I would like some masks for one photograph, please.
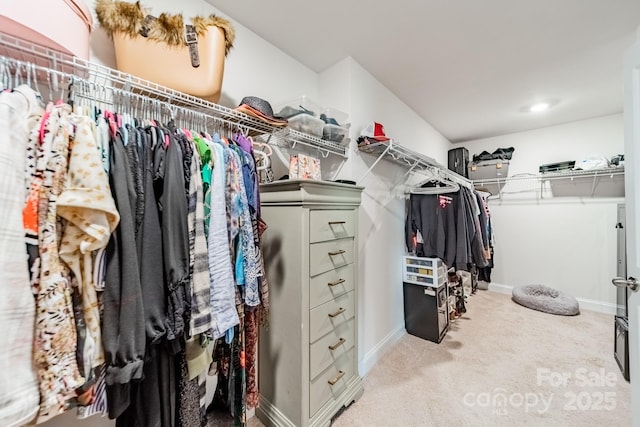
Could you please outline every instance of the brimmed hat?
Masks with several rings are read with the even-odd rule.
[[[240,104],[236,109],[236,110],[275,126],[286,127],[288,123],[286,119],[274,115],[273,110],[269,102],[261,98],[253,96],[248,96],[243,98]]]

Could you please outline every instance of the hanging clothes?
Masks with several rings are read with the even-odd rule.
[[[407,215],[405,225],[405,239],[407,250],[419,256],[440,258],[449,267],[453,267],[457,270],[470,271],[473,266],[484,269],[488,264],[487,249],[485,245],[487,229],[484,205],[478,199],[475,193],[466,187],[461,187],[457,192],[442,194],[411,194],[407,206]]]
[[[131,400],[131,382],[142,379],[143,373],[146,341],[145,336],[145,314],[143,306],[140,273],[135,240],[135,209],[131,202],[129,184],[132,180],[121,133],[116,133],[111,140],[110,183],[120,218],[120,224],[113,233],[107,249],[106,283],[104,294],[103,338],[107,367],[106,379],[109,410],[109,418],[118,418],[129,407]]]
[[[153,126],[138,127],[135,131],[139,138],[139,158],[140,164],[138,168],[143,173],[142,190],[136,197],[144,199],[142,221],[136,235],[137,253],[139,261],[141,289],[145,316],[144,321],[145,325],[147,345],[159,344],[167,333],[167,308],[168,292],[164,282],[164,271],[157,266],[163,255],[163,242],[159,211],[154,187],[155,171],[154,162],[156,150],[162,145],[163,137],[160,129]]]
[[[180,351],[180,339],[185,330],[185,303],[189,297],[189,247],[187,217],[187,207],[181,149],[172,132],[170,132],[164,135],[169,138],[168,144],[159,145],[156,155],[156,165],[155,188],[161,192],[156,194],[159,208],[163,243],[163,260],[168,297],[167,304],[167,317],[168,329],[167,339],[174,348],[174,352]]]
[[[204,196],[201,173],[202,165],[199,156],[195,150],[190,169],[191,176],[189,196],[189,223],[190,263],[191,282],[192,292],[191,315],[189,330],[189,335],[193,337],[207,332],[213,328],[210,301],[210,278],[208,268],[208,261],[207,244],[204,232]]]
[[[26,87],[0,94],[0,119],[8,130],[0,140],[0,161],[8,170],[0,179],[2,210],[8,220],[0,224],[0,265],[4,267],[6,288],[0,289],[0,316],[19,335],[9,334],[11,352],[0,351],[0,363],[10,363],[11,381],[0,383],[0,424],[20,425],[36,418],[39,423],[77,406],[79,419],[101,414],[116,420],[116,426],[201,426],[207,422],[205,403],[207,371],[212,363],[226,364],[220,386],[228,391],[221,407],[238,426],[246,423],[246,409],[255,407],[258,399],[257,372],[258,323],[266,321],[269,294],[259,237],[266,227],[260,218],[258,177],[250,139],[236,135],[229,140],[191,132],[79,104],[58,103],[44,111],[35,92]],[[224,360],[213,360],[214,347],[225,354]]]
[[[487,193],[482,193],[478,192],[477,194],[481,208],[482,213],[480,216],[481,221],[483,224],[482,231],[483,229],[483,239],[485,254],[485,259],[488,261],[486,266],[478,269],[478,279],[490,283],[491,281],[491,273],[494,266],[494,243],[490,211],[488,205],[488,197]]]
[[[456,225],[456,213],[460,212],[459,205],[459,194],[450,193],[441,195],[433,195],[411,194],[410,203],[407,215],[405,235],[408,249],[413,247],[413,235],[419,231],[423,241],[416,247],[417,256],[434,257],[441,258],[447,266],[452,266],[459,249],[466,251],[466,247],[461,247],[456,233],[461,232]]]
[[[35,304],[30,286],[28,258],[25,248],[25,229],[23,225],[23,210],[31,177],[30,172],[26,177],[27,159],[35,166],[35,153],[27,151],[30,126],[28,120],[32,117],[40,118],[44,112],[35,93],[30,89],[22,86],[11,92],[0,93],[0,126],[3,130],[0,134],[0,217],[0,267],[2,274],[0,281],[0,322],[3,326],[3,349],[0,353],[0,424],[4,426],[20,426],[28,423],[36,417],[39,403],[38,382],[32,363],[35,310]]]
[[[66,411],[76,394],[75,390],[85,382],[80,374],[76,358],[77,336],[73,312],[69,274],[59,255],[59,246],[58,235],[61,231],[57,211],[57,202],[64,186],[68,166],[70,137],[73,127],[69,120],[70,106],[62,104],[53,108],[47,121],[43,123],[44,142],[42,146],[48,148],[50,153],[43,168],[38,170],[44,177],[39,199],[38,223],[39,235],[40,269],[39,282],[35,285],[36,307],[36,334],[34,342],[34,360],[38,374],[40,386],[40,409],[37,422],[43,422]]]
[[[227,218],[225,197],[227,184],[226,164],[223,147],[218,143],[212,144],[215,166],[213,171],[211,191],[211,204],[208,245],[209,257],[209,272],[212,279],[211,294],[211,309],[214,317],[215,325],[212,336],[216,339],[222,337],[227,330],[239,324],[239,318],[235,306],[235,285],[231,261],[231,255],[229,247],[229,236],[231,232],[227,226]]]
[[[112,197],[107,174],[99,167],[101,160],[93,135],[92,128],[89,118],[76,116],[69,121],[76,131],[68,168],[68,176],[64,188],[57,201],[57,214],[66,221],[60,248],[60,257],[70,269],[78,284],[77,290],[82,299],[82,311],[87,327],[87,350],[82,357],[92,370],[104,363],[104,359],[96,288],[94,282],[94,266],[93,252],[105,248],[111,235],[119,221],[119,215]]]

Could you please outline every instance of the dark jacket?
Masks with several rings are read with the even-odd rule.
[[[456,210],[458,206],[458,195],[454,193],[440,195],[430,194],[411,194],[410,199],[410,208],[407,219],[406,230],[407,247],[410,248],[412,244],[412,234],[419,230],[423,238],[424,242],[417,252],[419,256],[440,258],[448,266],[452,266],[456,256],[456,244],[457,240],[456,227]]]
[[[143,360],[145,352],[145,336],[144,313],[135,238],[135,227],[134,223],[135,209],[131,199],[132,182],[127,158],[120,134],[111,140],[110,183],[116,206],[120,214],[120,223],[112,235],[107,250],[107,261],[105,283],[105,290],[103,295],[104,309],[102,335],[107,367],[106,377],[110,418],[118,417],[130,404],[129,382],[139,380],[143,377]]]
[[[185,312],[189,281],[189,245],[187,215],[187,200],[185,194],[185,185],[182,155],[179,143],[174,139],[172,131],[167,133],[170,139],[168,146],[157,144],[155,151],[154,165],[155,169],[154,182],[160,218],[162,236],[164,268],[167,294],[167,340],[173,345],[176,352],[181,348],[180,342],[185,329]]]
[[[480,227],[479,218],[475,214],[475,195],[468,189],[465,188],[461,190],[465,200],[466,219],[467,223],[469,256],[465,266],[461,265],[458,269],[463,269],[469,271],[470,264],[475,264],[479,267],[484,267],[486,264],[483,253],[484,251]]]
[[[462,187],[458,195],[459,199],[457,214],[457,247],[455,261],[455,266],[456,270],[462,270],[469,271],[469,267],[473,260],[471,244],[475,232],[473,222],[471,209],[466,189]]]
[[[489,239],[488,224],[488,220],[484,206],[484,202],[479,194],[476,193],[475,196],[481,212],[479,216],[482,238],[483,242],[483,246],[485,250],[489,250]]]
[[[136,130],[140,138],[140,168],[142,176],[142,190],[138,197],[143,198],[143,205],[144,215],[136,237],[138,244],[138,254],[140,266],[140,274],[144,305],[146,332],[147,339],[151,343],[157,343],[166,335],[167,307],[167,294],[164,281],[164,270],[160,268],[163,258],[163,246],[158,208],[153,186],[153,172],[154,146],[158,138],[155,127]]]

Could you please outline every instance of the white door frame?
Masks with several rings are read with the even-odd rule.
[[[640,186],[640,60],[640,31],[638,31],[637,41],[627,54],[624,67],[625,101],[624,109],[625,129],[625,188],[626,222],[627,263],[627,277],[640,279],[640,206],[638,206]],[[630,292],[628,303],[629,328],[628,332],[629,342],[629,363],[631,379],[631,406],[633,426],[640,427],[640,292]]]

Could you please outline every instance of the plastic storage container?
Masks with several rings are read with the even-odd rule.
[[[446,270],[444,265],[440,259],[436,258],[430,258],[410,256],[404,256],[403,279],[404,282],[426,286],[438,287],[444,285],[446,281]]]
[[[322,113],[320,104],[312,100],[306,96],[302,96],[291,101],[279,105],[276,115],[289,119],[291,119],[301,114],[307,115],[315,118],[319,120],[320,114]],[[320,136],[322,135],[322,131],[320,131]]]
[[[89,59],[89,46],[92,23],[92,17],[89,7],[81,0],[33,0],[26,2],[22,0],[1,0],[0,5],[0,27],[4,33],[47,47],[53,50],[76,56],[83,59]]]
[[[329,124],[324,124],[322,134],[322,138],[328,141],[334,142],[339,144],[342,143],[350,141],[347,137],[348,133],[348,128],[340,126]]]
[[[327,120],[327,124],[333,124],[342,127],[347,127],[348,117],[348,113],[332,108],[326,107],[322,109],[322,113]]]
[[[349,143],[350,139],[348,137],[350,124],[347,122],[348,118],[348,114],[342,111],[333,108],[325,107],[322,111],[320,118],[325,124],[323,130],[323,139],[332,142],[345,145]]]
[[[298,115],[288,118],[289,124],[288,123],[289,128],[317,137],[321,138],[323,135],[323,131],[324,123],[323,121],[308,114],[298,114]]]

